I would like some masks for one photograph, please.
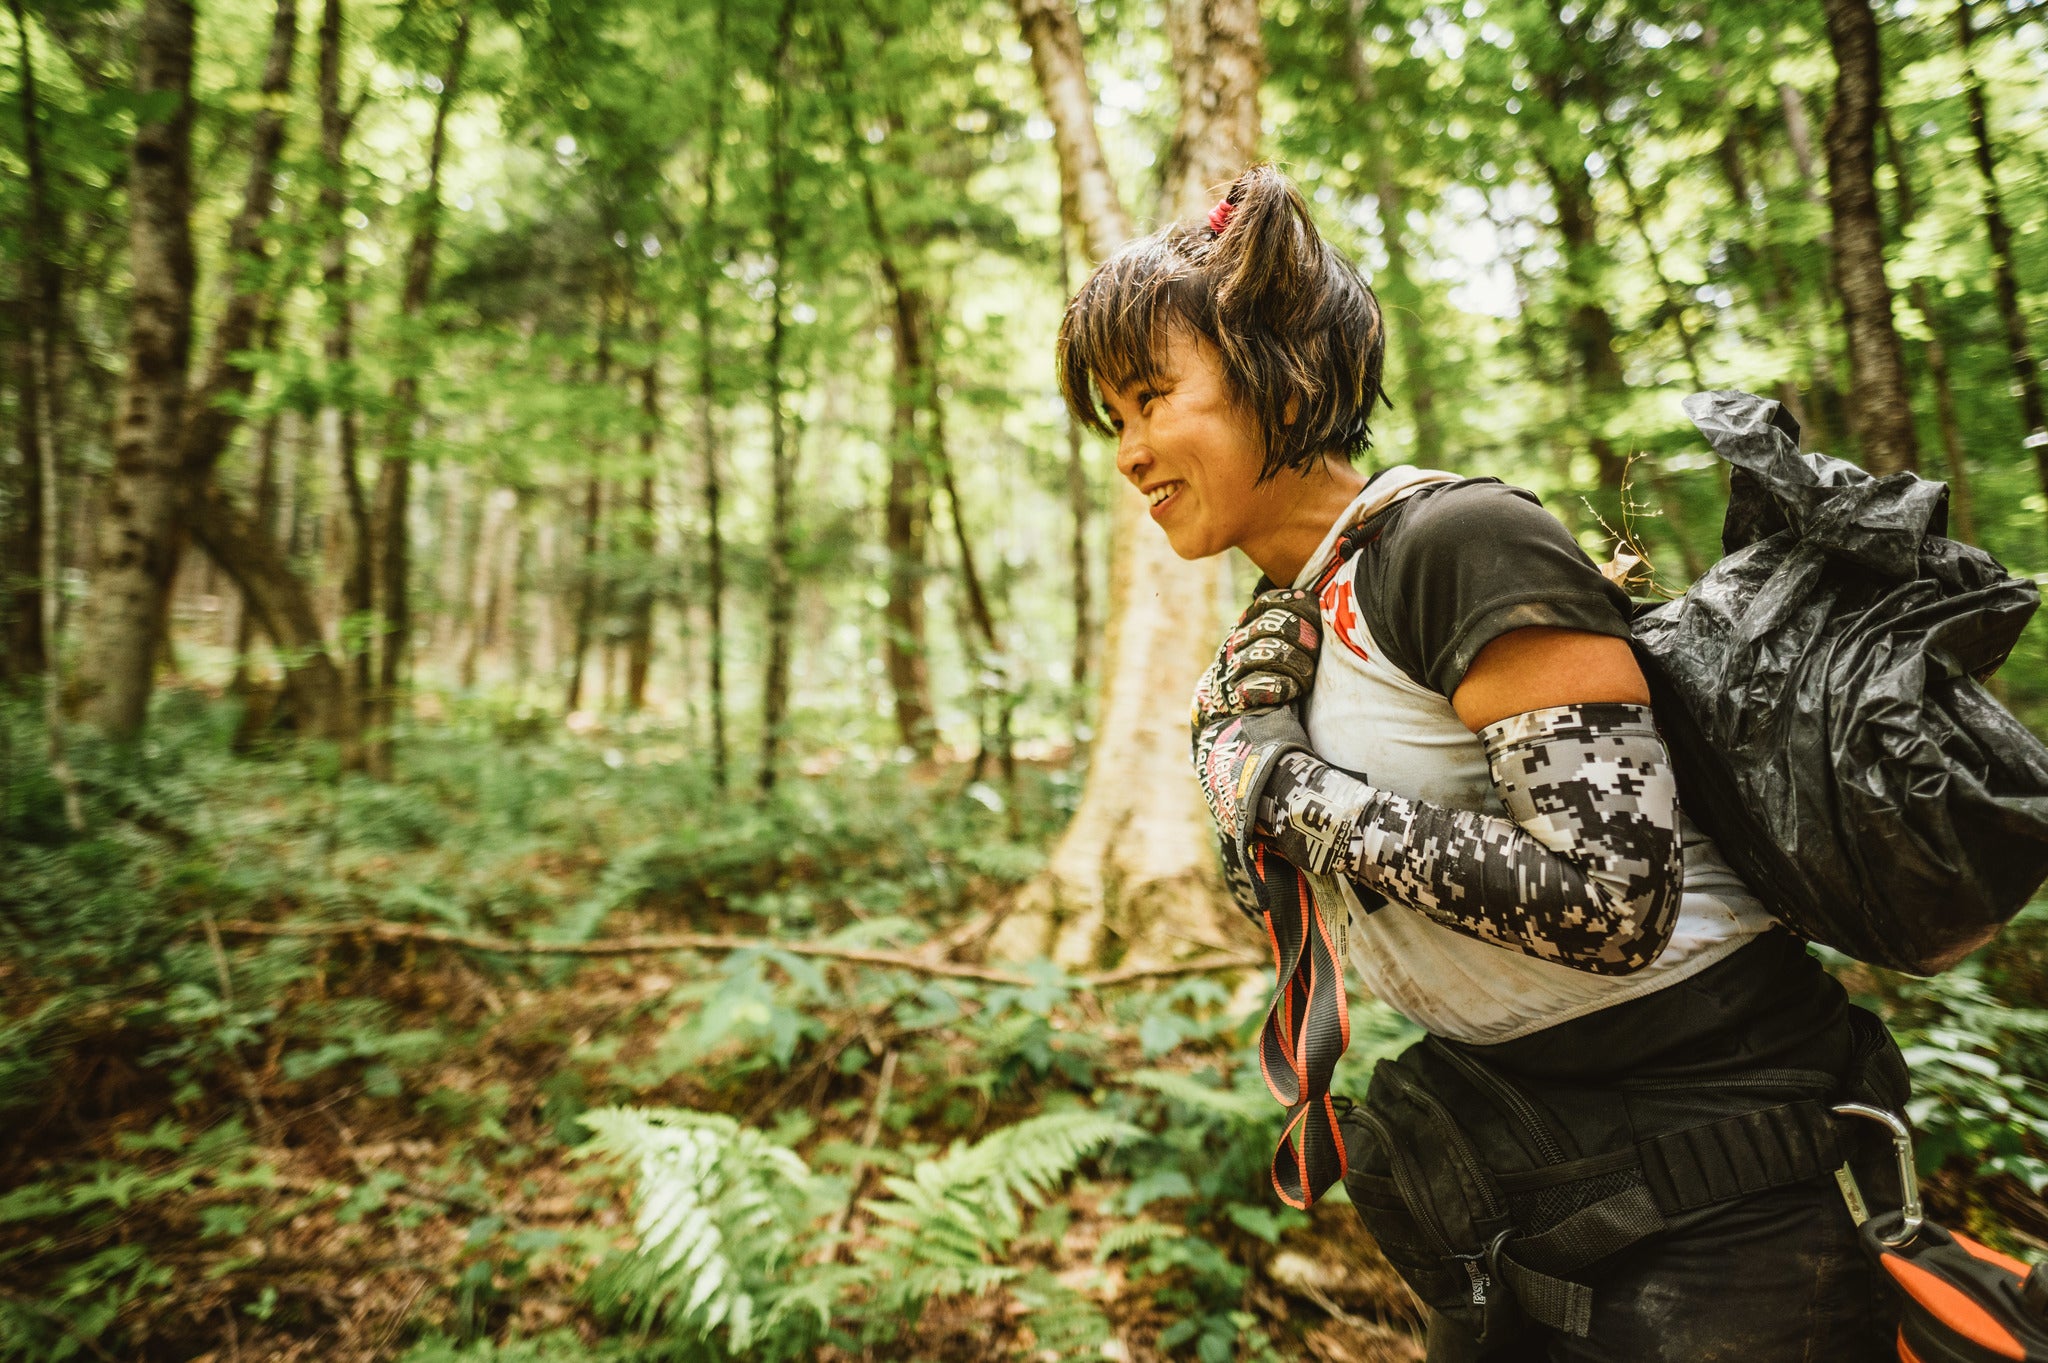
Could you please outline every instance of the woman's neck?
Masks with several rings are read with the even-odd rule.
[[[1256,490],[1261,506],[1255,520],[1258,529],[1236,545],[1273,583],[1283,586],[1293,583],[1337,520],[1362,489],[1367,479],[1348,462],[1327,458],[1305,473],[1283,471]]]

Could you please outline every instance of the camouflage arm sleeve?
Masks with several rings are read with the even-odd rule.
[[[1665,749],[1645,705],[1602,703],[1548,708],[1511,717],[1482,731],[1494,784],[1510,819],[1390,795],[1300,751],[1283,757],[1259,805],[1259,827],[1280,854],[1307,870],[1348,876],[1377,895],[1422,912],[1440,924],[1488,942],[1592,973],[1626,975],[1652,964],[1670,938],[1682,894],[1683,866],[1676,789]]]

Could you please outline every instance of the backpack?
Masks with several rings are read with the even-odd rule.
[[[1988,940],[2048,880],[2048,749],[1981,684],[2005,660],[2040,601],[2035,583],[2012,575],[1987,552],[1946,538],[1947,486],[1904,472],[1878,477],[1842,460],[1797,450],[1798,426],[1778,402],[1724,390],[1690,396],[1684,410],[1731,469],[1722,558],[1677,599],[1638,612],[1634,640],[1686,809],[1776,917],[1807,938],[1874,965],[1923,975],[1942,971]]]

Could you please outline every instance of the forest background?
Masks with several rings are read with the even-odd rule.
[[[11,0],[0,49],[0,690],[0,1358],[1419,1358],[1417,1309],[1341,1203],[1286,1210],[1265,1177],[1279,1116],[1250,1061],[1261,943],[1220,901],[1203,813],[1185,769],[1184,700],[1249,572],[1173,561],[1055,393],[1051,346],[1064,294],[1122,238],[1206,206],[1243,164],[1277,160],[1376,286],[1391,321],[1390,394],[1369,459],[1496,475],[1539,491],[1598,561],[1638,556],[1638,594],[1676,591],[1716,558],[1725,480],[1678,410],[1685,392],[1735,386],[1784,400],[1816,449],[1949,482],[1952,530],[2024,574],[2048,571],[2048,428],[2036,355],[2048,333],[2048,6],[2034,0],[1623,3],[1549,0],[661,0]],[[1923,1171],[1937,1213],[2023,1255],[2048,1251],[2048,936],[2032,910],[1990,948],[1933,982],[1831,962],[1907,1045]],[[2037,731],[2048,721],[2048,651],[2037,623],[1996,684]],[[1340,1091],[1413,1033],[1362,997]]]

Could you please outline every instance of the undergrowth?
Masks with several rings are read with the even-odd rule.
[[[387,786],[346,774],[316,746],[237,756],[229,706],[172,692],[139,751],[76,747],[89,827],[69,830],[30,714],[0,713],[0,1359],[255,1357],[444,1360],[916,1358],[1417,1358],[1415,1309],[1337,1196],[1305,1215],[1274,1199],[1266,1167],[1279,1117],[1251,1058],[1257,990],[1199,974],[1097,995],[1042,961],[1004,984],[796,955],[779,944],[800,941],[904,951],[942,938],[972,945],[1072,810],[1074,774],[1026,767],[1013,788],[970,787],[963,772],[849,764],[759,800],[715,793],[693,753],[663,733],[555,736],[480,707],[404,735],[401,777]],[[2029,1240],[2048,1178],[2048,1000],[2037,996],[2040,923],[2028,918],[1963,969],[1932,983],[1844,973],[1892,1018],[1915,1062],[1921,1147],[1942,1212]],[[360,936],[265,937],[257,931],[366,918],[542,943],[687,930],[759,939],[758,948],[577,959],[372,942]],[[1359,1003],[1338,1088],[1358,1092],[1373,1061],[1415,1035],[1384,1007]]]

